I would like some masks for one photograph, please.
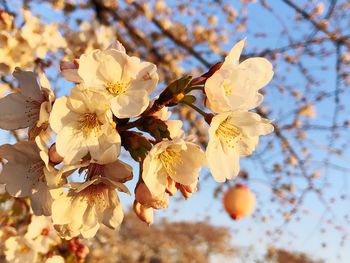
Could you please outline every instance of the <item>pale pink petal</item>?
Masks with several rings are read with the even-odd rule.
[[[124,53],[126,53],[126,49],[125,48],[122,44],[122,43],[117,40],[113,41],[107,48],[108,49],[114,49]]]
[[[224,68],[229,67],[233,65],[238,65],[241,54],[245,44],[245,39],[243,39],[234,45],[234,46],[230,51],[225,60],[221,68]]]
[[[272,65],[267,59],[259,57],[254,57],[256,58],[250,58],[242,62],[239,66],[239,68],[248,69],[251,75],[252,74],[253,74],[250,79],[250,85],[253,85],[256,89],[257,90],[267,85],[271,80],[274,74]]]
[[[107,164],[103,166],[103,175],[113,181],[120,182],[125,182],[132,179],[132,167],[129,165],[119,160],[115,161],[115,162]]]
[[[24,96],[18,93],[12,93],[1,99],[0,100],[0,128],[8,130],[12,130],[34,126],[39,118],[40,104],[36,102],[30,101]]]
[[[19,83],[19,87],[23,95],[29,98],[29,100],[34,100],[40,102],[44,100],[37,78],[38,77],[36,73],[29,71],[24,71],[17,67],[13,73],[13,76],[17,79]]]
[[[113,229],[116,229],[122,222],[124,217],[122,208],[117,194],[115,191],[109,191],[108,194],[108,200],[109,204],[108,208],[104,211],[103,216],[102,223],[109,227]]]
[[[239,160],[239,156],[238,152],[233,150],[228,154],[223,151],[221,144],[219,140],[213,140],[209,140],[209,142],[206,150],[206,154],[209,168],[214,179],[218,182],[224,182],[228,179],[231,179],[238,175],[240,169]]]
[[[123,94],[111,99],[110,103],[111,105],[111,109],[115,116],[119,118],[125,118],[136,117],[142,113],[148,106],[149,96],[148,92],[145,90],[138,90],[130,88]]]
[[[159,162],[152,160],[151,156],[147,155],[144,161],[143,165],[143,169],[142,178],[145,183],[147,187],[153,195],[157,196],[161,194],[165,191],[167,184],[167,175],[165,171],[162,172],[162,165],[160,161]]]

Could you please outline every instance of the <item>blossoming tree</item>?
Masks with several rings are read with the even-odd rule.
[[[67,24],[52,18],[44,22],[33,11],[43,0],[24,1],[19,9],[8,1],[1,1],[0,20],[0,59],[2,94],[0,101],[0,128],[10,133],[17,141],[5,141],[0,148],[2,167],[0,178],[3,189],[5,211],[21,211],[16,215],[7,216],[1,223],[5,226],[0,237],[3,241],[6,259],[11,262],[62,262],[68,258],[60,252],[60,245],[70,247],[75,259],[84,260],[88,248],[77,238],[92,239],[102,225],[117,230],[123,222],[123,205],[118,196],[126,194],[132,200],[134,213],[149,226],[154,222],[154,210],[167,209],[177,191],[187,199],[197,191],[198,186],[207,178],[204,173],[208,171],[217,185],[214,197],[239,181],[248,184],[251,177],[241,166],[242,161],[252,156],[266,174],[274,174],[270,181],[273,194],[292,206],[284,215],[287,222],[297,212],[308,191],[316,192],[322,198],[320,187],[313,186],[318,172],[307,153],[306,140],[308,129],[319,128],[331,131],[332,137],[326,147],[326,153],[341,154],[334,146],[338,131],[348,127],[346,119],[339,125],[341,82],[347,83],[347,72],[340,67],[346,64],[346,48],[350,47],[346,35],[330,28],[326,23],[334,11],[345,12],[345,7],[330,3],[328,13],[323,20],[318,19],[325,6],[316,4],[309,13],[289,0],[282,1],[316,29],[315,33],[299,43],[292,40],[284,47],[241,55],[247,43],[259,46],[259,42],[239,36],[232,40],[214,15],[207,15],[207,28],[201,26],[200,19],[180,22],[182,13],[193,16],[195,4],[139,1],[83,1],[79,3],[64,0],[52,1],[46,8],[63,16]],[[328,41],[336,46],[336,87],[333,95],[323,91],[315,94],[306,86],[305,90],[289,89],[284,73],[289,71],[286,62],[300,70],[308,85],[316,83],[297,55],[292,56],[285,53],[308,45],[321,44]],[[330,127],[309,124],[309,119],[316,116],[315,103],[334,96],[336,105]],[[214,5],[229,22],[236,25],[235,34],[247,25],[245,14],[238,15],[231,5],[219,2]],[[285,116],[283,101],[274,107],[273,99],[264,100],[264,95],[272,93],[272,86],[296,101],[291,116]],[[293,196],[294,183],[287,180],[291,174],[301,175],[307,186]],[[266,135],[270,141],[260,146],[260,151],[254,156],[261,137]],[[260,0],[261,8],[275,14],[272,7]],[[241,1],[242,12],[255,1]],[[132,190],[125,184],[135,177],[137,182]],[[11,227],[29,225],[26,230],[16,230]],[[325,160],[322,165],[334,166],[331,160]],[[171,5],[175,6],[179,14],[172,14]],[[216,54],[215,62],[209,62],[211,54]],[[199,50],[204,47],[209,50],[209,55]],[[93,15],[93,19],[86,19],[85,13]],[[271,152],[279,157],[267,158]],[[222,42],[229,43],[230,47],[223,47]],[[200,5],[197,15],[204,10]],[[35,223],[45,227],[34,227]],[[185,28],[191,24],[191,31]]]

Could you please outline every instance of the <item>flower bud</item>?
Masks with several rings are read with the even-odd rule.
[[[60,69],[61,71],[69,69],[78,69],[79,65],[79,64],[78,60],[74,60],[73,62],[61,61],[60,64]]]
[[[81,244],[78,247],[78,248],[75,254],[78,259],[85,259],[89,252],[89,248],[85,245]]]
[[[236,185],[228,190],[225,194],[223,199],[225,209],[228,213],[234,220],[238,220],[242,218],[250,215],[254,212],[256,204],[256,199],[254,193],[250,191],[250,189],[246,186],[240,185]]]
[[[146,156],[148,152],[152,147],[151,143],[150,143],[146,137],[142,136],[142,134],[137,132],[131,131],[122,131],[124,132],[120,132],[120,134],[122,138],[122,144],[124,148],[128,151],[133,159],[138,162],[142,161]]]
[[[167,183],[166,192],[170,195],[172,196],[176,194],[177,190],[176,184],[174,180],[172,180],[168,175],[167,179]]]
[[[70,252],[75,253],[77,250],[79,246],[79,242],[77,237],[75,237],[67,241],[67,243],[69,251],[72,251]]]
[[[0,10],[0,29],[4,30],[10,30],[13,25],[13,23],[14,17],[10,14],[7,12],[3,10]]]
[[[177,182],[176,186],[181,192],[185,199],[188,199],[193,193],[197,191],[197,185],[198,181],[196,181],[196,182],[190,185],[186,185],[178,184]]]
[[[191,85],[195,85],[204,84],[208,78],[212,76],[215,72],[219,70],[223,64],[223,62],[219,62],[215,64],[208,70],[208,71],[199,77],[196,78],[191,81]]]
[[[54,143],[50,148],[48,153],[50,162],[54,163],[55,164],[61,163],[63,160],[63,159],[57,152],[56,148],[56,144]]]
[[[183,99],[185,90],[188,86],[192,80],[192,76],[185,76],[181,78],[170,83],[168,87],[162,92],[156,102],[158,104],[160,104],[164,106],[173,106]]]
[[[146,116],[142,122],[142,123],[138,128],[143,131],[150,133],[157,141],[161,141],[164,138],[170,138],[170,133],[168,129],[167,125],[164,121],[160,119],[155,116]]]
[[[145,184],[146,183],[141,183],[139,184],[138,184],[135,190],[135,197],[136,201],[145,206],[151,207],[156,209],[160,209],[167,208],[169,203],[169,198],[168,194],[164,192],[164,193],[158,196],[155,196],[151,194],[151,193]]]
[[[154,219],[154,215],[153,208],[151,207],[147,207],[142,205],[138,202],[135,199],[133,206],[134,211],[138,218],[143,221],[149,225],[150,225],[153,223]]]

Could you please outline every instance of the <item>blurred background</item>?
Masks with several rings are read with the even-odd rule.
[[[349,139],[350,103],[350,1],[340,0],[277,0],[271,1],[257,0],[177,1],[57,0],[0,0],[0,72],[0,95],[4,96],[18,86],[11,74],[16,66],[31,70],[45,70],[57,95],[67,95],[72,85],[59,76],[59,61],[71,61],[91,49],[104,49],[116,38],[122,43],[129,54],[154,63],[158,66],[161,87],[186,74],[198,76],[207,71],[209,67],[222,60],[236,41],[246,38],[246,45],[241,60],[254,56],[266,57],[273,64],[275,73],[272,82],[262,90],[266,100],[257,110],[262,115],[273,120],[276,132],[263,138],[257,150],[252,156],[241,160],[242,171],[237,179],[223,184],[215,183],[206,169],[200,176],[199,191],[188,200],[179,195],[172,198],[168,209],[156,212],[156,223],[150,227],[139,221],[130,209],[134,198],[121,196],[126,216],[119,233],[103,228],[95,239],[88,241],[90,252],[85,262],[276,262],[280,263],[333,262],[350,262],[350,247],[349,240],[350,210],[348,178],[350,167]],[[238,183],[246,185],[257,195],[257,209],[251,217],[234,222],[224,210],[222,201],[225,191]],[[203,146],[207,143],[207,123],[187,108],[174,108],[172,118],[179,118],[187,122],[185,128],[189,134],[195,134]],[[3,192],[0,199],[0,223],[4,225],[22,220],[25,215],[19,200],[13,200]],[[23,130],[9,133],[1,131],[1,143],[13,143],[26,137]],[[132,189],[136,185],[134,180],[127,185]]]

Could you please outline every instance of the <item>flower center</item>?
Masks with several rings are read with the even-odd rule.
[[[226,143],[229,147],[233,147],[237,144],[238,140],[242,140],[241,139],[242,134],[241,129],[225,120],[221,123],[216,131],[216,135]]]
[[[86,178],[91,179],[95,176],[102,176],[103,170],[103,165],[100,165],[95,163],[91,163],[88,167],[86,175]]]
[[[96,114],[97,113],[85,113],[79,120],[79,129],[86,135],[90,134],[90,132],[94,131],[96,132],[100,130],[101,123],[100,123]]]
[[[20,255],[24,255],[30,252],[31,250],[27,245],[23,245],[19,248],[18,252]]]
[[[223,87],[225,91],[225,95],[227,96],[233,93],[233,88],[230,86],[226,84],[224,84]]]
[[[129,84],[121,81],[116,81],[118,82],[107,82],[106,87],[107,90],[111,95],[116,96],[117,96],[124,93],[128,88],[129,86]]]
[[[183,163],[181,159],[180,153],[176,151],[169,149],[168,149],[159,155],[159,158],[161,162],[167,173],[168,174],[173,174],[173,175],[177,173],[176,169],[178,166],[179,165]]]
[[[48,236],[50,232],[50,230],[47,226],[46,228],[43,228],[41,232],[41,235],[46,236]]]
[[[97,204],[98,208],[105,209],[109,206],[108,197],[108,188],[105,184],[101,183],[95,185],[91,185],[85,189],[80,192],[79,195],[83,196],[88,202],[90,206],[95,206]]]

